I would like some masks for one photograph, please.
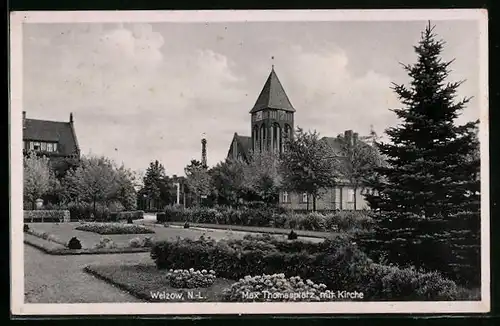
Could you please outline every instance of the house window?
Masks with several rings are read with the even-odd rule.
[[[53,151],[56,152],[57,152],[57,143],[53,143]]]
[[[49,152],[53,152],[53,144],[51,143],[47,143],[47,151]]]
[[[289,197],[287,192],[283,192],[283,201],[284,203],[288,203],[289,201]]]
[[[308,195],[307,193],[303,193],[302,196],[302,201],[303,203],[307,203],[308,201]]]
[[[30,150],[34,150],[34,142],[29,142],[29,148]]]
[[[34,142],[33,149],[36,150],[40,150],[40,142]]]
[[[47,149],[47,143],[43,142],[41,144],[41,149],[42,151],[46,151]]]
[[[354,189],[348,189],[347,192],[347,201],[350,202],[354,202],[355,200],[355,194]]]

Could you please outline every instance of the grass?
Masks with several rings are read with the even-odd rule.
[[[100,255],[75,255],[71,256],[49,255],[29,245],[24,245],[24,278],[21,274],[21,282],[24,282],[24,303],[61,303],[65,304],[76,303],[98,303],[143,302],[133,296],[82,271],[83,266],[90,264],[133,264],[150,262],[149,253],[112,254]]]
[[[154,231],[148,228],[141,225],[132,224],[114,223],[86,223],[80,225],[75,228],[76,230],[97,233],[103,235],[128,234],[148,234],[155,233]]]
[[[149,264],[138,264],[134,265],[89,265],[84,267],[84,271],[117,287],[131,294],[137,298],[150,302],[184,302],[188,301],[205,302],[218,302],[222,301],[222,293],[224,289],[229,287],[235,282],[225,279],[217,278],[212,286],[207,288],[181,289],[171,287],[166,278],[166,271],[157,269],[155,265]],[[160,297],[154,297],[159,294],[171,296],[170,298]]]

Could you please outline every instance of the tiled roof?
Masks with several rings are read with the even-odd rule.
[[[78,154],[79,151],[78,144],[74,130],[73,124],[69,122],[48,121],[32,119],[25,119],[23,131],[23,140],[27,140],[51,142],[58,142],[58,153],[64,155],[69,155]]]
[[[290,112],[295,112],[295,110],[287,96],[282,85],[277,76],[273,68],[257,100],[254,106],[250,112],[251,113],[267,108],[284,110]]]
[[[342,140],[336,137],[324,137],[320,139],[322,140],[320,141],[325,141],[334,151],[336,153],[339,155],[341,155],[342,151]]]
[[[248,136],[241,136],[236,134],[237,140],[242,149],[243,152],[245,157],[247,156],[249,152],[252,147],[252,138]]]

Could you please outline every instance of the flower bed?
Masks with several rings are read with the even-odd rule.
[[[299,301],[313,302],[342,300],[342,298],[338,298],[336,293],[327,289],[325,284],[316,284],[310,280],[303,280],[298,276],[286,278],[284,273],[268,275],[247,276],[241,279],[230,287],[223,291],[224,300],[232,302],[259,302],[276,301],[280,302]]]
[[[80,225],[75,228],[77,230],[90,232],[97,233],[102,235],[123,234],[145,234],[154,233],[154,231],[150,229],[140,225],[131,224],[113,223],[85,223]]]
[[[417,271],[411,268],[402,269],[395,267],[376,264],[354,245],[349,237],[341,236],[318,243],[279,240],[270,236],[247,236],[241,240],[224,240],[216,241],[203,238],[196,240],[184,239],[168,242],[158,242],[152,247],[151,256],[158,268],[187,269],[192,268],[211,269],[224,278],[237,280],[248,275],[273,274],[283,273],[286,277],[298,276],[316,283],[324,283],[328,289],[334,290],[345,289],[351,291],[363,292],[365,300],[457,300],[464,299],[462,290],[452,281],[446,279],[437,273],[426,273]]]
[[[371,229],[372,225],[372,220],[367,211],[341,211],[326,213],[315,212],[295,214],[276,207],[245,208],[235,209],[226,207],[208,208],[203,207],[187,208],[182,208],[170,206],[165,209],[165,214],[157,214],[157,220],[159,223],[172,222],[184,222],[213,224],[269,227],[291,229],[314,231],[358,231]]]
[[[130,293],[140,299],[150,302],[184,302],[188,301],[213,302],[219,302],[223,300],[223,290],[228,287],[234,282],[229,280],[218,278],[208,287],[191,288],[191,289],[172,287],[166,277],[167,273],[163,270],[159,270],[153,265],[89,265],[84,268],[84,271]]]
[[[192,268],[188,270],[175,270],[171,269],[167,274],[166,277],[170,285],[175,288],[205,288],[210,286],[214,283],[216,278],[214,270],[206,271],[208,270],[196,270]]]
[[[58,238],[54,235],[46,232],[40,231],[30,228],[25,228],[24,232],[33,236],[52,242],[59,244],[65,247],[67,247],[67,243],[64,241]]]

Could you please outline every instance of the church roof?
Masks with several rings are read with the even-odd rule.
[[[253,113],[267,108],[284,110],[290,112],[295,112],[295,110],[286,94],[282,85],[278,77],[273,68],[258,98],[255,104],[250,113]]]
[[[235,133],[233,137],[233,141],[236,140],[241,151],[242,156],[245,158],[247,157],[252,147],[252,138],[248,136],[242,136]],[[228,153],[228,157],[230,156],[229,154],[231,151],[231,145]]]

